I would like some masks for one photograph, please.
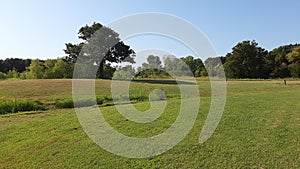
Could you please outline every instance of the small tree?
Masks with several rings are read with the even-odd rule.
[[[119,68],[119,69],[115,71],[113,78],[116,79],[125,80],[129,80],[133,78],[135,74],[135,71],[133,67],[131,66],[133,65],[126,65],[125,67]]]
[[[43,76],[43,78],[47,79],[51,79],[56,78],[56,74],[54,73],[53,69],[57,61],[56,59],[49,59],[47,60],[46,60],[44,64],[45,68],[44,78]]]
[[[45,68],[43,64],[44,63],[37,59],[34,60],[33,59],[29,67],[27,68],[29,72],[26,74],[26,78],[29,79],[42,79],[44,76],[44,72]]]
[[[62,59],[57,59],[57,60],[54,66],[52,71],[53,71],[55,78],[72,78],[73,72],[73,64],[67,62]]]
[[[167,55],[169,56],[165,56],[164,61],[164,68],[167,73],[173,76],[193,76],[193,72],[191,72],[189,67],[182,59],[176,58],[176,57],[172,55]]]
[[[2,72],[0,72],[0,79],[3,79],[1,80],[6,79],[6,74]]]
[[[200,58],[194,59],[194,57],[190,56],[186,56],[188,57],[184,57],[180,59],[185,62],[190,69],[190,70],[193,74],[196,77],[200,77],[201,75],[200,71],[201,73],[201,71],[205,71],[205,68],[203,63],[201,59]]]
[[[149,55],[147,58],[147,63],[143,63],[142,66],[142,70],[143,68],[142,72],[143,76],[148,77],[154,76],[158,76],[161,72],[162,67],[160,58],[158,57],[160,56]]]
[[[6,77],[9,78],[19,78],[19,74],[16,69],[17,68],[13,68],[13,69],[8,71]]]

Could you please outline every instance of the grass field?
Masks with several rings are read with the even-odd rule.
[[[141,159],[133,159],[117,156],[104,150],[95,144],[85,133],[79,123],[74,109],[51,109],[44,111],[37,111],[0,115],[0,168],[300,168],[300,81],[289,81],[286,87],[281,80],[263,81],[254,81],[227,81],[227,100],[224,113],[216,131],[210,139],[201,145],[198,141],[199,135],[209,109],[210,101],[210,86],[209,81],[198,81],[201,98],[200,110],[195,124],[187,137],[172,149],[158,156]],[[167,129],[176,119],[180,105],[179,87],[171,81],[145,81],[132,83],[130,87],[131,94],[140,96],[147,95],[154,89],[163,89],[169,98],[166,111],[155,121],[145,124],[135,123],[127,120],[119,114],[114,106],[102,106],[101,110],[107,120],[116,130],[129,136],[142,137],[149,137],[160,133]],[[72,98],[71,80],[9,80],[0,82],[0,100],[17,99],[38,101],[48,104],[61,100]],[[110,96],[110,80],[96,80],[96,95]],[[149,102],[136,102],[135,107],[141,110],[145,110],[150,107]]]

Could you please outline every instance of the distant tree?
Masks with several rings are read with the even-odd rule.
[[[112,67],[109,63],[104,65],[103,74],[104,74],[103,79],[112,79],[113,75],[116,70],[116,68]],[[100,75],[97,75],[97,77],[100,77]],[[96,72],[99,73],[99,72],[100,71]]]
[[[196,71],[194,72],[194,76],[197,77],[203,76],[207,76],[207,72],[205,67],[204,64],[200,58],[198,58],[193,61],[196,62]]]
[[[211,57],[206,59],[204,63],[205,65],[205,69],[206,67],[207,71],[203,71],[202,73],[208,75],[208,71],[209,72],[209,76],[216,76],[220,75],[221,71],[223,71],[222,66],[225,62],[225,57],[220,56],[218,57]]]
[[[196,69],[197,71],[197,66],[195,61],[194,63],[194,58],[191,56],[186,56],[188,57],[184,57],[180,58],[181,60],[185,62],[193,74],[195,74]]]
[[[0,72],[2,72],[6,73],[11,70],[15,69],[16,71],[20,73],[21,72],[25,71],[28,66],[30,65],[31,61],[30,59],[25,59],[27,60],[16,58],[8,58],[4,60],[0,60]]]
[[[62,59],[57,59],[56,63],[54,65],[53,70],[52,70],[55,76],[55,78],[72,78],[73,74],[73,67],[74,65],[65,61]]]
[[[264,49],[258,46],[258,43],[254,41],[245,41],[238,43],[234,48],[233,46],[232,52],[227,54],[226,57],[226,63],[224,64],[226,75],[227,77],[234,78],[267,78],[269,77],[269,73],[265,65],[266,65],[267,58],[266,57],[268,52]]]
[[[29,74],[28,76],[29,72],[28,71],[24,71],[19,74],[19,78],[23,80],[28,78],[26,77],[29,77]]]
[[[142,66],[141,71],[139,68],[139,72],[138,76],[147,77],[155,77],[160,76],[160,75],[162,72],[162,67],[161,63],[162,63],[159,56],[149,55],[147,58],[147,63],[143,63]]]
[[[298,78],[299,76],[300,78],[300,46],[296,46],[295,48],[294,46],[291,52],[287,54],[287,58],[290,63],[289,67],[292,77]]]
[[[165,71],[169,73],[170,75],[175,76],[193,76],[193,72],[191,72],[189,67],[182,59],[176,58],[176,57],[172,55],[167,55],[169,56],[165,56],[164,61],[164,67]]]
[[[19,74],[16,69],[17,68],[13,68],[13,69],[8,71],[6,77],[9,78],[19,78]]]
[[[6,79],[6,74],[2,72],[0,72],[0,78],[1,80]]]
[[[37,59],[34,60],[33,59],[30,65],[27,69],[28,69],[28,73],[26,74],[26,78],[29,79],[42,79],[44,76],[44,72],[45,68],[43,62]]]
[[[293,47],[298,45],[284,45],[286,46],[281,46],[277,48],[276,48],[269,52],[267,58],[268,58],[267,63],[267,65],[271,71],[270,72],[270,77],[274,78],[278,78],[291,77],[291,73],[289,69],[289,61],[287,57],[287,54],[291,52]]]
[[[159,56],[149,55],[147,58],[147,63],[148,61],[147,68],[154,69],[160,69],[162,68],[161,61]]]
[[[190,69],[194,76],[196,77],[200,77],[200,76],[205,74],[203,73],[201,73],[205,71],[205,68],[203,63],[201,59],[200,58],[194,59],[194,57],[192,56],[186,56],[188,57],[184,57],[180,59],[185,62]]]
[[[119,38],[119,36],[116,32],[109,28],[104,26],[99,23],[94,23],[90,26],[87,25],[79,29],[78,35],[79,39],[82,39],[84,42],[77,44],[72,44],[67,42],[65,52],[67,55],[65,59],[71,63],[75,63],[80,53],[90,64],[95,64],[99,67],[98,72],[99,78],[105,78],[104,71],[104,65],[110,63],[114,63],[127,62],[134,63],[135,52]],[[84,44],[87,50],[82,51]],[[100,57],[104,55],[104,58]]]
[[[57,60],[55,59],[49,59],[44,62],[45,70],[43,78],[48,79],[53,79],[57,77],[57,73],[56,75],[55,72],[53,70],[54,67],[57,62]]]
[[[113,78],[115,79],[124,80],[130,80],[134,77],[135,73],[135,69],[131,66],[133,65],[127,65],[125,66],[120,68],[115,71],[114,74]]]

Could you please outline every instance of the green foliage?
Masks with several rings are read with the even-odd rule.
[[[254,41],[244,41],[240,43],[238,43],[234,48],[233,46],[232,52],[227,54],[226,57],[226,62],[224,65],[226,73],[226,76],[230,78],[267,78],[269,77],[269,73],[265,66],[267,57],[266,57],[268,52],[264,49],[258,46],[258,45],[259,44]]]
[[[300,76],[300,46],[297,46],[293,48],[291,52],[287,54],[287,58],[288,60],[291,64],[289,65],[289,69],[291,73],[292,77],[297,78],[299,78]]]
[[[63,100],[59,100],[55,102],[55,108],[61,109],[66,108],[74,108],[74,104],[73,99],[65,99]],[[76,105],[78,107],[84,107],[95,106],[94,104],[94,100],[88,99],[83,99],[76,102],[75,106]],[[99,95],[96,99],[96,103],[99,105],[103,104],[105,102],[112,101],[112,98],[109,98],[105,96],[106,97],[99,97]]]
[[[74,104],[72,99],[67,99],[65,100],[58,101],[55,103],[55,107],[60,109],[65,108],[74,108]]]
[[[109,28],[104,26],[99,23],[94,23],[90,26],[87,25],[79,29],[78,36],[80,39],[84,40],[84,42],[77,44],[66,43],[66,49],[63,51],[68,55],[65,59],[71,63],[75,63],[84,45],[86,45],[85,52],[84,50],[85,55],[83,55],[85,62],[91,65],[95,64],[99,67],[98,74],[98,78],[104,78],[104,65],[108,63],[108,62],[112,63],[116,63],[127,62],[134,63],[135,52],[119,38],[119,36],[116,32]],[[104,54],[102,53],[106,53],[104,57],[99,57]],[[92,36],[97,37],[92,39]]]
[[[17,68],[13,68],[13,69],[8,71],[6,77],[9,78],[19,78],[19,74],[16,69]]]
[[[149,96],[149,100],[152,101],[157,101],[166,100],[166,97],[164,93],[161,89],[156,89],[152,91]]]
[[[32,111],[41,110],[43,107],[41,103],[36,101],[32,101],[18,100],[0,100],[0,114],[15,113],[25,111]]]
[[[103,79],[112,79],[113,75],[116,70],[117,69],[113,67],[109,64],[105,64],[103,70]],[[100,77],[99,71],[97,71],[97,77]]]
[[[204,75],[202,76],[207,76],[209,71],[209,76],[220,76],[224,70],[222,67],[222,66],[225,62],[225,61],[224,57],[216,57],[214,58],[209,58],[205,60],[205,66],[207,70],[208,71],[204,71],[206,70],[199,72]]]
[[[45,67],[43,64],[43,62],[37,59],[33,60],[32,61],[29,67],[28,68],[29,72],[30,73],[26,74],[26,78],[29,79],[42,79],[44,77],[44,73]]]
[[[93,100],[87,99],[83,99],[77,102],[76,102],[75,106],[73,100],[71,99],[66,99],[64,100],[58,101],[55,103],[55,107],[60,109],[65,108],[74,108],[74,106],[79,107],[85,107],[94,106],[94,104]],[[100,101],[97,103],[101,103]]]
[[[55,59],[49,59],[45,61],[44,64],[45,68],[45,72],[43,78],[46,79],[52,79],[56,78],[58,74],[56,74],[53,70],[54,67],[57,62],[57,60]],[[62,78],[60,75],[58,78]]]
[[[19,78],[23,80],[26,79],[28,79],[30,76],[28,71],[25,71],[19,74]]]
[[[287,58],[289,62],[294,63],[300,64],[300,46],[297,46],[293,47],[293,48],[291,52],[287,54]]]
[[[0,80],[6,79],[7,78],[5,73],[0,72]]]
[[[165,56],[164,61],[164,68],[166,72],[172,76],[193,76],[192,72],[190,70],[189,66],[181,59],[174,57],[176,56],[168,55],[170,56]]]
[[[289,65],[289,69],[293,78],[299,78],[300,76],[300,64],[294,63],[293,63]]]
[[[293,47],[298,45],[284,45],[286,46],[281,46],[277,48],[274,49],[268,53],[268,59],[267,66],[269,67],[271,71],[270,73],[270,77],[274,78],[278,78],[291,77],[291,73],[289,69],[289,64],[290,64],[287,57],[287,54],[291,52]]]
[[[147,58],[147,63],[143,63],[142,66],[137,69],[137,76],[142,78],[161,77],[165,74],[163,70],[162,72],[162,67],[161,63],[162,63],[159,56],[149,55]]]
[[[184,61],[191,71],[195,77],[198,77],[203,76],[203,73],[200,72],[205,72],[206,70],[202,61],[200,58],[195,59],[191,56],[189,56],[181,58],[182,61]]]
[[[54,66],[52,71],[55,76],[55,78],[72,78],[73,74],[73,69],[74,69],[73,67],[74,65],[67,62],[62,59],[57,59],[57,60]]]
[[[120,69],[116,70],[113,76],[113,79],[124,80],[131,80],[134,76],[135,75],[135,71],[133,67],[131,65],[127,65],[127,66],[119,68]]]
[[[6,73],[10,71],[11,70],[15,69],[18,73],[20,73],[26,70],[26,66],[27,67],[30,65],[31,61],[30,59],[26,59],[12,58],[8,58],[4,60],[0,60],[0,72]]]
[[[111,96],[107,95],[100,95],[102,96],[97,96],[96,99],[97,104],[101,105],[101,104],[109,102],[112,102],[113,100],[113,98]]]
[[[158,70],[162,68],[161,61],[159,56],[149,55],[147,58],[147,63],[143,64],[143,68],[146,69],[152,69],[156,70],[154,69]]]

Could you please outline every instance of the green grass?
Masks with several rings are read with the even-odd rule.
[[[142,159],[133,159],[117,156],[106,151],[95,144],[84,132],[73,109],[59,109],[2,115],[0,117],[0,168],[300,168],[300,106],[299,102],[300,92],[300,81],[288,81],[288,85],[284,86],[282,81],[228,81],[228,94],[224,113],[217,129],[211,138],[203,144],[198,143],[199,135],[209,109],[210,99],[210,86],[208,81],[198,81],[201,97],[201,107],[195,124],[187,137],[175,147],[159,156]],[[179,91],[177,85],[172,84],[148,83],[135,82],[130,87],[132,98],[144,98],[134,106],[140,110],[147,110],[150,106],[148,96],[153,89],[162,89],[168,97],[167,109],[157,120],[146,124],[135,123],[127,120],[119,114],[114,106],[100,106],[101,111],[109,123],[118,131],[129,136],[142,137],[149,137],[163,132],[176,120],[180,106]],[[71,82],[67,80],[38,80],[34,81],[0,81],[1,99],[16,98],[31,100],[39,100],[45,103],[71,99]],[[112,101],[110,93],[110,81],[100,79],[96,84],[96,93],[98,98],[103,101],[103,105]],[[56,89],[58,82],[62,87]],[[24,87],[15,89],[13,87],[23,86]],[[42,84],[47,84],[45,89]],[[30,82],[34,87],[29,86]]]

